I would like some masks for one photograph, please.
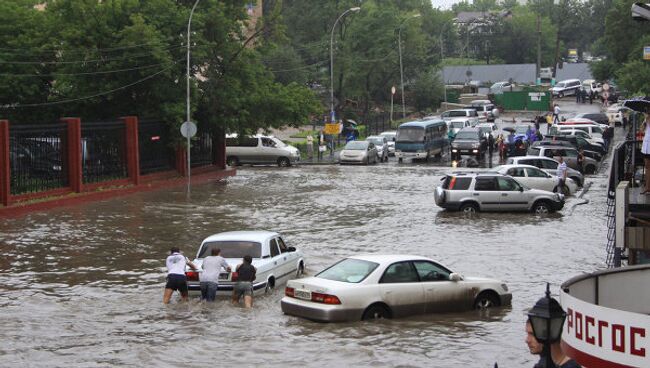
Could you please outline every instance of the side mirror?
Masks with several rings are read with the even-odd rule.
[[[295,252],[296,250],[296,248],[294,247],[288,247],[287,250],[289,252]]]
[[[498,117],[499,117],[499,110],[496,108],[492,110],[492,113],[495,118]]]
[[[449,276],[449,280],[455,282],[461,281],[462,279],[461,275],[457,273],[451,273]]]

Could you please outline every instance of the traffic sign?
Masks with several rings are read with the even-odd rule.
[[[391,89],[391,93],[393,96],[396,92],[396,90],[395,86],[392,86]]]
[[[645,46],[643,49],[643,59],[646,60],[650,60],[650,46]]]
[[[196,135],[197,131],[197,127],[195,123],[191,122],[185,122],[180,126],[180,131],[183,137],[188,138],[194,137]]]
[[[329,124],[325,124],[323,132],[325,134],[331,135],[335,135],[339,134],[342,130],[342,124],[335,123],[331,123]]]

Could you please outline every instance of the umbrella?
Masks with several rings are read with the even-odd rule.
[[[638,97],[624,101],[623,106],[635,111],[640,112],[650,112],[650,99],[649,95],[644,97]]]
[[[358,124],[357,122],[351,119],[347,119],[347,122],[355,126],[359,125]]]
[[[511,127],[506,127],[501,130],[508,132],[513,133],[515,132],[515,129]]]

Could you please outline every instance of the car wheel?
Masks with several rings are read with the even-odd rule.
[[[278,159],[277,163],[279,167],[287,167],[291,165],[290,161],[289,159],[285,157],[282,157]]]
[[[399,164],[403,163],[403,158],[398,158],[398,163],[401,163]]]
[[[499,306],[500,305],[498,297],[494,293],[490,292],[481,292],[475,300],[474,305],[474,309],[483,310]]]
[[[390,312],[387,307],[381,304],[373,304],[366,309],[362,316],[362,320],[368,320],[387,319],[391,318]]]
[[[547,214],[551,212],[551,208],[550,204],[546,201],[537,201],[533,206],[533,212],[537,214]]]
[[[588,165],[587,167],[586,165],[585,172],[587,174],[594,174],[596,171],[596,169],[594,165]]]
[[[267,294],[271,293],[274,289],[275,284],[275,280],[272,276],[267,282],[265,289],[265,294]]]
[[[227,157],[226,163],[227,165],[232,167],[239,166],[239,162],[238,158],[234,156],[229,156],[231,157]]]
[[[569,187],[566,185],[564,185],[561,189],[563,195],[565,196],[569,196],[571,193]]]
[[[304,265],[301,261],[296,272],[296,276],[297,278],[302,276],[304,273]]]
[[[369,163],[369,158],[367,157],[363,159],[362,162],[363,165],[368,165]]]
[[[559,92],[558,94],[558,98],[563,98],[564,96],[563,92]]]
[[[460,211],[466,214],[470,214],[471,215],[476,213],[477,211],[478,213],[478,207],[476,204],[472,203],[466,203],[462,205],[461,204]]]

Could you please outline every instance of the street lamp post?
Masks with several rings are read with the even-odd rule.
[[[418,13],[404,20],[400,25],[398,31],[398,46],[399,54],[400,72],[401,92],[403,119],[406,119],[405,102],[404,90],[403,71],[402,55],[401,48],[401,31],[403,23],[407,20],[415,18],[420,17],[420,14]]]
[[[556,299],[550,297],[550,286],[547,282],[547,289],[544,297],[539,299],[535,305],[528,313],[529,320],[532,327],[534,336],[539,342],[543,343],[543,350],[541,356],[542,363],[541,367],[546,368],[555,368],[556,366],[552,359],[550,345],[560,340],[565,319],[566,314]]]
[[[444,57],[444,52],[443,33],[445,29],[445,26],[451,22],[456,20],[458,18],[454,18],[447,21],[442,25],[439,37],[440,43],[440,53],[441,61],[440,59],[441,64],[443,63]],[[441,68],[442,80],[444,92],[444,101],[447,102],[447,99],[446,84],[444,72],[444,65],[441,66]]]
[[[187,76],[186,83],[186,121],[189,126],[190,124],[190,66],[190,37],[191,23],[194,12],[200,0],[197,0],[193,6],[190,13],[188,21],[187,30],[187,43],[186,72]],[[187,142],[186,140],[187,149],[186,153],[187,157],[187,192],[189,196],[191,184],[191,169],[190,146],[190,134],[187,134]]]
[[[330,90],[330,122],[333,123],[335,122],[334,101],[334,75],[333,71],[334,63],[333,52],[334,32],[336,25],[340,19],[344,17],[347,13],[359,11],[362,8],[358,7],[354,7],[345,11],[337,18],[332,27],[331,33],[330,52],[330,79],[331,83]]]

